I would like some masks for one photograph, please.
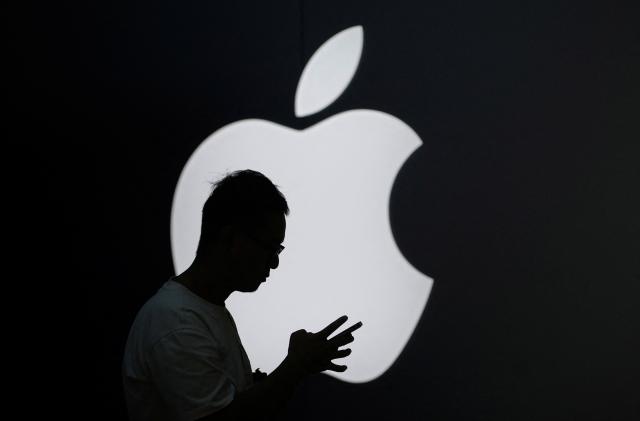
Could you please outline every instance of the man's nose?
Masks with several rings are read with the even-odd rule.
[[[279,265],[279,256],[275,253],[274,253],[269,262],[269,267],[273,269],[276,269]]]

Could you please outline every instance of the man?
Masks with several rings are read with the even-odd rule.
[[[131,421],[263,419],[271,417],[282,407],[298,383],[306,376],[326,370],[343,371],[348,367],[335,364],[332,360],[350,355],[350,349],[338,349],[353,341],[352,333],[363,324],[359,323],[328,339],[348,318],[344,315],[319,332],[313,334],[300,329],[291,335],[286,359],[269,375],[259,372],[253,373],[232,317],[225,307],[225,301],[233,291],[252,292],[278,267],[289,209],[285,198],[267,177],[255,171],[245,170],[232,173],[216,183],[203,208],[201,234],[195,258],[190,267],[180,275],[171,278],[141,308],[130,330],[123,361],[123,386]]]

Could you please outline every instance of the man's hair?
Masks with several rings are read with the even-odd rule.
[[[254,230],[264,223],[265,215],[271,212],[278,212],[285,215],[289,215],[289,209],[286,199],[276,186],[266,176],[259,172],[247,169],[229,173],[221,179],[213,184],[212,190],[203,207],[201,233],[196,255],[200,254],[204,248],[216,240],[223,226],[228,225],[247,230]]]

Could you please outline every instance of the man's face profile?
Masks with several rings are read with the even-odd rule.
[[[259,287],[261,283],[266,281],[271,269],[276,269],[279,264],[278,252],[285,237],[286,223],[285,216],[279,213],[271,212],[264,216],[263,223],[258,228],[245,230],[241,229],[236,231],[235,239],[232,253],[237,281],[234,289],[241,292],[253,292]]]

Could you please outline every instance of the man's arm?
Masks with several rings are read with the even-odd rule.
[[[264,420],[269,418],[282,408],[304,376],[301,372],[291,365],[286,358],[276,369],[263,380],[244,391],[237,394],[231,403],[221,410],[199,419],[199,421],[255,420]]]
[[[330,324],[318,333],[312,333],[301,330],[294,332],[290,338],[288,354],[282,363],[269,375],[263,380],[245,391],[237,394],[231,403],[221,410],[199,419],[199,421],[256,420],[267,419],[276,414],[278,410],[282,408],[302,379],[311,374],[327,370],[342,372],[348,368],[344,365],[336,365],[331,360],[345,357],[351,353],[350,349],[337,349],[355,340],[351,333],[363,325],[359,322],[330,339],[326,338],[346,321],[347,317],[343,316]]]

